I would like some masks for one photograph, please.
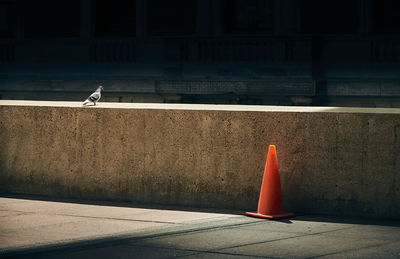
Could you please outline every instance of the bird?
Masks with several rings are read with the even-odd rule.
[[[91,102],[95,105],[96,105],[96,102],[100,100],[101,96],[101,90],[105,89],[100,85],[96,90],[96,91],[91,94],[83,103],[83,105],[87,105],[90,101]]]

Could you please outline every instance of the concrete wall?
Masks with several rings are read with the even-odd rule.
[[[400,109],[380,109],[342,108],[191,105],[100,103],[95,107],[82,108],[78,103],[7,101],[0,101],[0,188],[3,193],[21,193],[51,196],[90,199],[125,200],[147,203],[171,204],[251,210],[256,210],[268,145],[275,144],[277,148],[285,207],[287,211],[302,213],[334,214],[383,218],[400,218]]]

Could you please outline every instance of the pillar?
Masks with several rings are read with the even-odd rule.
[[[16,40],[20,40],[24,39],[24,15],[23,0],[17,0],[16,3],[16,15],[17,19],[16,21],[15,38]]]
[[[373,12],[372,14],[373,6],[373,0],[360,0],[359,11],[359,20],[358,33],[361,34],[371,34],[372,32],[372,20]]]
[[[80,33],[80,37],[83,39],[88,39],[92,38],[93,32],[93,16],[94,8],[93,1],[91,0],[82,0],[81,3],[81,20]]]
[[[147,27],[147,1],[145,0],[136,0],[136,38],[139,39],[144,39],[148,36]]]
[[[281,3],[279,12],[280,16],[280,25],[279,32],[282,34],[287,34],[294,33],[298,32],[298,7],[297,0],[282,0],[280,1],[276,1]]]
[[[209,0],[196,0],[196,34],[199,35],[206,35],[210,33],[211,21],[211,4]]]
[[[274,29],[274,34],[281,34],[282,32],[281,19],[282,21],[281,12],[282,7],[281,2],[281,0],[274,0],[274,15],[273,13],[274,21],[274,25],[273,31]]]
[[[212,3],[212,14],[211,25],[212,33],[216,36],[225,34],[224,33],[224,22],[223,5],[223,1],[221,0],[214,0],[210,3]]]

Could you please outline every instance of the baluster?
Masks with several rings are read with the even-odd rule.
[[[122,40],[119,44],[119,52],[120,58],[119,58],[121,62],[125,62],[126,60],[126,58],[124,48],[125,42],[123,41]]]
[[[238,61],[243,61],[243,55],[244,57],[243,52],[243,42],[240,40],[238,40]]]
[[[221,41],[217,40],[215,42],[215,61],[220,61],[221,59],[220,46],[220,42]]]
[[[122,41],[120,44],[121,62],[122,60],[122,62],[126,62],[128,61],[127,59],[126,46],[127,42],[126,41]]]
[[[0,62],[3,62],[4,58],[3,55],[4,57],[4,49],[3,45],[0,45]]]
[[[106,42],[105,45],[105,50],[104,48],[105,52],[104,61],[105,61],[109,62],[110,60],[110,46],[109,42]]]
[[[394,42],[391,42],[391,60],[392,62],[396,62],[396,41],[392,41]]]
[[[198,61],[201,62],[202,62],[202,41],[200,40],[198,40],[197,45],[197,51]]]
[[[236,61],[240,61],[240,44],[239,40],[233,40],[232,43],[233,43],[232,48],[233,46],[234,56],[234,60]]]
[[[213,63],[216,59],[216,41],[213,40],[211,43],[211,60]]]
[[[15,61],[15,46],[16,45],[12,44],[10,46],[10,60],[11,62]]]
[[[229,62],[233,61],[233,59],[232,46],[231,41],[227,40],[226,43],[226,47],[227,61]]]
[[[122,55],[122,48],[121,46],[122,42],[120,41],[121,42],[116,42],[114,43],[115,47],[114,45],[115,53],[115,61],[120,62],[124,61],[123,60]]]
[[[103,62],[104,61],[105,49],[104,43],[100,42],[98,42],[98,48],[97,57],[99,62]]]
[[[111,44],[112,48],[112,61],[117,62],[118,60],[119,55],[118,46],[118,42],[114,41],[113,40]]]
[[[130,46],[129,44],[130,48],[130,57],[131,61],[135,61],[136,59],[136,44],[133,42],[131,42]]]
[[[6,52],[5,50],[6,56],[5,62],[6,60],[6,62],[10,62],[11,61],[10,58],[10,46],[11,45],[7,44],[5,46]]]
[[[265,41],[263,43],[263,60],[265,61],[269,60],[268,53],[269,48],[268,47],[268,43],[269,42]]]
[[[100,62],[104,62],[106,58],[106,52],[105,43],[103,42],[99,42],[99,60]]]
[[[376,42],[373,40],[371,40],[370,45],[370,54],[371,60],[372,62],[376,62],[377,61],[376,52]]]
[[[210,55],[210,42],[209,40],[205,40],[204,45],[204,58],[206,59],[204,59],[206,62],[209,61],[210,57],[209,59]]]

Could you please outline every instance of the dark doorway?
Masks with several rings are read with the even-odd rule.
[[[374,12],[373,15],[373,27],[374,33],[400,33],[400,1],[396,0],[375,0],[373,7]]]
[[[61,38],[80,37],[80,31],[81,1],[79,0],[61,0],[57,1],[51,0],[37,0],[33,1],[29,0],[24,0],[24,34],[26,38]]]
[[[303,33],[320,34],[348,34],[357,33],[358,28],[359,6],[359,0],[301,0],[301,30]]]
[[[186,35],[191,34],[195,32],[196,10],[196,0],[148,0],[148,23],[149,33],[152,35]]]
[[[131,36],[135,36],[136,32],[136,0],[115,0],[111,1],[107,0],[96,0],[95,5],[95,32],[96,36],[100,37]]]

